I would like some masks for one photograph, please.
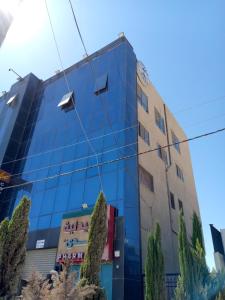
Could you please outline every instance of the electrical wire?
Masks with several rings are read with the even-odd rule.
[[[46,9],[48,14],[49,21],[51,26],[52,33],[54,38],[55,44],[57,51],[59,59],[63,73],[66,84],[67,85],[68,93],[71,92],[70,86],[66,76],[65,70],[63,65],[61,56],[56,38],[54,31],[53,25],[52,23],[50,14],[47,3],[47,0],[45,0]],[[97,165],[99,164],[98,157],[94,148],[92,144],[89,139],[85,129],[83,123],[77,110],[76,107],[73,96],[72,95],[72,100],[75,112],[77,117],[82,131],[92,151],[95,155]],[[101,189],[103,192],[103,184],[100,171],[100,169],[98,166],[98,172]]]
[[[95,157],[95,154],[92,155],[84,156],[71,160],[65,161],[60,163],[49,165],[39,168],[31,170],[18,173],[10,174],[10,178],[16,177],[17,176],[30,174],[50,168],[63,166],[69,164],[80,161],[85,160],[90,158]],[[99,152],[97,154],[98,156],[102,155],[122,149],[137,144],[137,142],[132,143],[128,144],[122,146],[113,148],[105,151]],[[0,180],[3,180],[8,178],[8,176],[0,176]]]
[[[218,97],[217,97],[207,101],[204,101],[194,106],[187,107],[183,109],[179,110],[174,113],[175,115],[178,114],[191,110],[195,109],[199,107],[201,107],[208,104],[213,103],[217,101],[220,101],[225,100],[225,95],[223,95]]]
[[[4,187],[0,187],[0,191],[2,191],[10,189],[24,186],[39,182],[53,179],[58,177],[70,175],[74,173],[83,171],[94,168],[103,166],[109,164],[129,159],[143,155],[153,152],[157,151],[160,149],[166,148],[181,144],[195,140],[206,137],[223,132],[224,130],[225,132],[225,127],[221,128],[214,131],[209,132],[190,138],[185,139],[175,143],[171,143],[163,146],[137,153],[128,155],[111,160],[106,161],[101,163],[97,165],[97,164],[82,168],[77,169],[59,174],[57,174],[50,176],[42,178],[28,182],[23,183]]]
[[[24,156],[21,158],[16,159],[8,161],[2,163],[1,166],[15,162],[21,161],[27,159],[33,158],[39,156],[57,151],[72,147],[83,143],[86,143],[86,140],[83,140],[78,142],[62,146],[48,150],[34,154],[26,156]],[[90,141],[94,141],[108,136],[112,135],[128,130],[132,129],[137,127],[139,125],[133,125],[128,127],[113,131],[103,135],[90,138]]]

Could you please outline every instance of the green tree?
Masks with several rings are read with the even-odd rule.
[[[205,253],[204,242],[204,240],[202,230],[202,226],[199,218],[195,211],[193,214],[192,225],[192,245],[195,250],[196,248],[196,246],[197,240],[198,242],[204,253]]]
[[[28,218],[31,201],[24,197],[14,211],[11,220],[9,221],[6,219],[1,222],[0,229],[0,296],[6,296],[10,297],[16,294],[17,289],[23,265],[25,260],[26,250],[26,245],[28,230],[29,221]]]
[[[180,214],[179,227],[178,241],[179,249],[179,259],[180,271],[180,275],[178,278],[178,282],[177,287],[175,291],[175,296],[176,300],[188,300],[195,299],[194,291],[195,291],[194,285],[193,270],[193,262],[191,249],[187,236],[186,227],[182,214]]]
[[[89,233],[87,252],[86,253],[83,264],[81,265],[80,276],[81,280],[80,281],[80,286],[92,285],[99,286],[99,275],[101,264],[101,260],[103,253],[106,241],[107,233],[107,227],[106,223],[107,219],[107,207],[105,198],[103,193],[101,191],[97,200],[91,217]]]
[[[165,300],[165,294],[164,271],[164,260],[162,251],[161,246],[161,236],[160,227],[157,222],[155,232],[149,235],[147,250],[147,253],[145,269],[145,300]]]

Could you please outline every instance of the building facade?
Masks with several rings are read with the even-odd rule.
[[[214,252],[214,257],[216,269],[219,272],[223,272],[225,269],[225,250],[224,252],[225,244],[225,229],[221,229],[220,231],[217,229],[211,224],[210,225],[211,233],[213,242]]]
[[[158,221],[162,231],[162,243],[165,260],[165,270],[167,274],[175,274],[179,272],[177,249],[177,239],[179,211],[183,211],[189,236],[190,235],[193,210],[199,213],[188,145],[187,143],[161,148],[160,147],[186,139],[185,135],[149,80],[145,68],[137,59],[132,47],[124,36],[112,43],[62,72],[43,82],[31,73],[13,85],[9,92],[0,98],[0,133],[1,143],[0,152],[1,178],[11,178],[2,182],[2,189],[0,197],[0,206],[1,218],[9,216],[24,194],[32,200],[29,235],[27,246],[27,257],[23,276],[25,280],[33,267],[38,269],[44,274],[54,268],[62,219],[65,214],[76,212],[87,207],[93,207],[99,192],[103,189],[108,204],[115,208],[114,258],[109,262],[102,265],[101,277],[102,283],[106,288],[108,299],[143,299],[143,289],[144,267],[147,245],[147,236]]]

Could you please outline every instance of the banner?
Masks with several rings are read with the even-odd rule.
[[[90,222],[91,219],[92,209],[84,209],[84,210],[64,215],[62,221],[59,242],[58,246],[57,261],[59,263],[63,262],[65,259],[69,259],[72,264],[80,264],[84,259],[87,248],[88,239]],[[109,205],[107,207],[107,239],[102,258],[103,261],[112,261],[113,253],[114,226],[114,213],[115,209]]]

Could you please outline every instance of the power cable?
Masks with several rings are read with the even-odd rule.
[[[85,160],[90,158],[95,157],[95,154],[92,155],[84,156],[71,160],[65,161],[60,163],[49,165],[39,168],[31,170],[18,173],[10,174],[10,178],[16,177],[17,176],[31,174],[35,172],[41,171],[49,168],[58,167],[73,163],[79,161]],[[98,156],[106,154],[123,148],[129,147],[138,143],[136,142],[128,144],[122,146],[113,148],[105,151],[99,152],[97,154]],[[0,180],[3,180],[8,178],[9,177],[0,176]]]
[[[55,44],[57,51],[59,59],[63,73],[66,84],[68,91],[68,93],[71,92],[70,86],[66,76],[65,70],[63,65],[61,56],[56,38],[54,31],[53,25],[51,19],[47,3],[47,0],[45,0],[46,8],[48,15],[49,20],[51,27],[52,33],[54,38]],[[92,144],[89,139],[85,129],[83,123],[77,110],[75,105],[73,96],[72,95],[72,100],[75,112],[77,117],[82,131],[92,151],[95,155],[97,165],[99,164],[98,157],[94,148]],[[103,192],[103,184],[100,171],[100,169],[98,166],[98,172],[101,189]]]
[[[1,166],[15,162],[21,161],[27,159],[33,158],[39,156],[57,151],[72,147],[83,143],[86,143],[86,140],[81,140],[81,141],[74,143],[62,146],[48,150],[34,154],[26,156],[24,156],[21,158],[20,158],[13,160],[7,161],[2,163]],[[89,139],[90,141],[94,141],[105,137],[119,133],[127,130],[132,129],[138,126],[139,125],[134,125],[111,132],[110,132],[103,135],[94,137]]]
[[[217,101],[220,101],[225,100],[225,95],[221,96],[220,96],[207,101],[204,101],[194,106],[187,107],[183,109],[179,110],[174,113],[174,115],[178,114],[191,110],[198,108],[196,107],[201,107],[208,104],[213,103]]]
[[[24,186],[29,185],[33,183],[49,180],[59,177],[64,176],[70,175],[74,173],[98,167],[117,162],[139,156],[156,151],[160,149],[171,147],[176,145],[181,144],[195,140],[213,135],[225,131],[225,127],[220,129],[202,134],[194,137],[185,139],[175,143],[171,143],[163,146],[152,149],[147,150],[139,153],[132,154],[115,159],[106,161],[101,163],[97,165],[97,164],[82,168],[77,169],[59,174],[58,174],[51,176],[42,178],[28,182],[23,183],[0,188],[0,191],[2,191],[10,189]]]

